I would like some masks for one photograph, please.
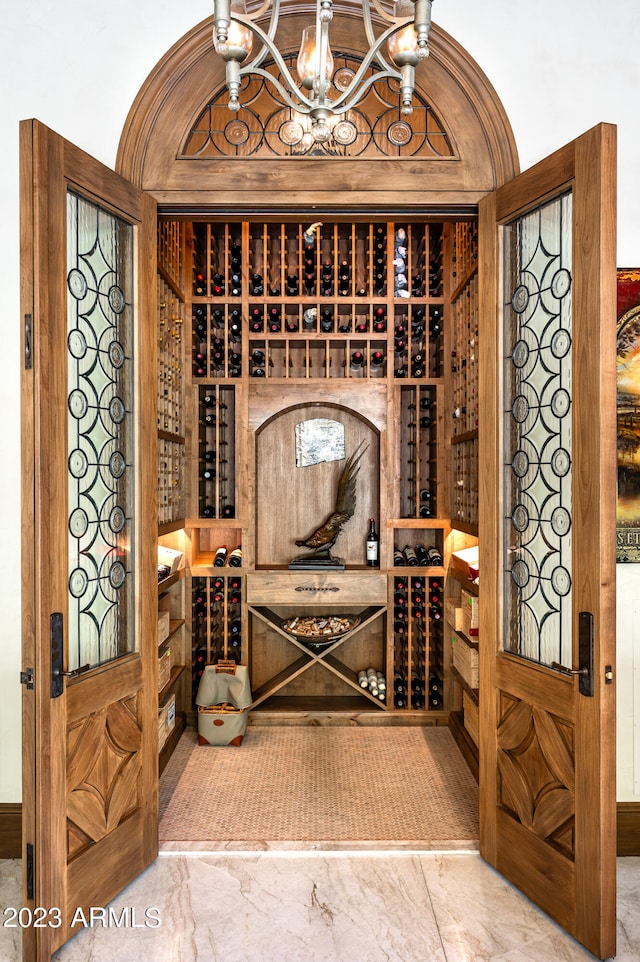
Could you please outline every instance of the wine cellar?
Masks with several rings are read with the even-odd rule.
[[[167,703],[178,720],[161,752],[167,758],[186,721],[193,723],[197,688],[205,667],[225,660],[248,666],[254,723],[275,712],[282,723],[322,716],[374,724],[450,724],[473,766],[477,740],[477,623],[466,618],[467,608],[477,616],[478,589],[464,559],[478,545],[477,224],[475,219],[237,221],[159,219],[158,231],[158,352],[159,556],[159,590],[160,609],[170,611],[169,631],[158,652],[172,667],[160,693],[161,716]],[[353,512],[335,539],[339,565],[296,564],[306,537],[333,511],[341,470],[357,454]],[[321,646],[288,629],[293,620],[332,618],[345,620],[346,629]],[[320,424],[331,433],[330,454],[299,465],[305,426]],[[367,529],[372,518],[379,538],[375,560],[367,560]]]
[[[211,46],[211,17],[185,35],[152,70],[129,110],[113,171],[35,120],[21,123],[23,663],[23,854],[30,905],[105,905],[155,859],[161,837],[171,846],[306,845],[422,846],[476,838],[475,822],[442,829],[433,814],[452,799],[477,812],[481,856],[590,948],[598,939],[580,927],[611,907],[615,832],[615,518],[615,360],[613,355],[615,138],[612,126],[601,124],[522,173],[505,110],[484,74],[457,42],[433,25],[429,58],[415,66],[411,113],[396,74],[376,75],[362,38],[353,38],[363,4],[337,0],[331,81],[337,93],[366,75],[363,98],[330,118],[316,107],[309,122],[279,97],[309,11],[286,0],[287,16],[279,54],[236,84]],[[325,790],[315,822],[302,785],[297,826],[279,816],[298,772]],[[345,826],[333,795],[352,758],[365,761],[345,797],[357,821]],[[424,745],[442,748],[442,778],[411,767]],[[234,766],[254,760],[285,765],[259,777]],[[205,807],[230,800],[230,822]],[[403,789],[397,790],[398,760],[410,761]],[[391,815],[383,830],[365,816]],[[474,794],[459,792],[461,774]]]

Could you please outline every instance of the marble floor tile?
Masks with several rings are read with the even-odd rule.
[[[201,852],[163,852],[158,859],[111,903],[104,925],[98,917],[55,954],[55,962],[237,962],[525,962],[586,962],[594,958],[473,853],[329,851]],[[636,962],[640,957],[640,858],[618,859],[618,962]],[[0,898],[2,907],[20,904],[20,862],[0,862]],[[0,961],[21,962],[17,930],[2,928],[0,932]]]

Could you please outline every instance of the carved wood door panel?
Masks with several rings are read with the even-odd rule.
[[[24,905],[59,910],[59,924],[25,930],[24,958],[48,960],[57,947],[78,931],[91,906],[103,906],[153,859],[157,852],[157,794],[156,563],[153,539],[141,535],[156,528],[155,340],[153,326],[143,321],[152,316],[156,221],[154,201],[34,120],[21,125],[23,304],[27,317],[22,384],[23,424],[23,561],[24,667],[33,669],[33,687],[24,689]]]
[[[482,573],[480,735],[481,854],[597,956],[615,955],[615,512],[616,431],[615,356],[615,128],[602,124],[487,197],[480,205],[481,268],[480,499],[480,568]]]

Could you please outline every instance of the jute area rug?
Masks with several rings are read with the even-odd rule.
[[[186,730],[160,780],[159,842],[378,842],[417,843],[422,848],[437,848],[453,843],[478,847],[478,788],[448,729],[436,727],[383,727],[250,726],[241,747],[198,746],[196,732]]]

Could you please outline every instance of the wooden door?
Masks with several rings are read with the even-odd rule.
[[[615,316],[615,127],[598,126],[485,199],[480,206],[481,272],[480,548],[481,594],[480,785],[481,855],[598,957],[615,955],[615,485],[616,457]]]
[[[23,534],[23,827],[24,907],[46,911],[39,924],[25,929],[24,958],[42,960],[91,920],[91,907],[103,907],[157,855],[157,589],[155,539],[149,534],[157,530],[154,305],[155,205],[152,200],[36,121],[21,124],[21,219],[23,336],[22,381]]]

